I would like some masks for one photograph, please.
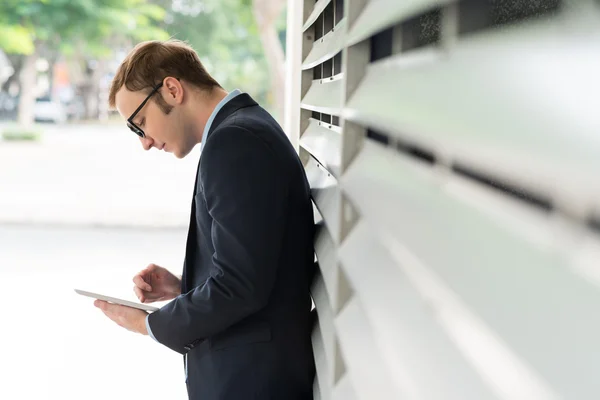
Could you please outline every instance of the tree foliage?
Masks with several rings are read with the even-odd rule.
[[[107,58],[112,55],[114,46],[128,39],[141,40],[153,38],[164,39],[169,35],[157,26],[165,14],[164,9],[146,0],[1,0],[0,6],[0,46],[8,53],[25,54],[24,70],[20,77],[19,122],[25,125],[31,124],[33,117],[32,109],[36,98],[33,93],[36,71],[34,65],[39,56],[56,59],[57,55],[74,54],[78,53],[79,57]]]
[[[153,2],[166,9],[167,13],[161,27],[173,37],[186,41],[196,50],[209,72],[228,90],[239,88],[252,94],[263,105],[268,107],[272,104],[269,70],[252,7],[252,0],[154,0]],[[279,26],[280,30],[285,30],[285,18],[281,18]]]
[[[0,48],[10,54],[41,56],[53,59],[57,55],[83,60],[114,59],[117,51],[128,49],[138,41],[173,37],[186,41],[197,51],[206,67],[215,78],[227,89],[239,88],[252,94],[259,102],[268,107],[272,103],[270,66],[265,57],[265,53],[253,9],[253,0],[1,0],[0,5]],[[283,14],[276,25],[284,42],[285,18]]]
[[[80,47],[92,53],[108,55],[115,38],[133,38],[137,40],[163,39],[169,36],[157,26],[164,19],[165,9],[146,0],[3,0],[0,4],[0,32],[6,32],[0,36],[0,47],[9,53],[31,54],[37,46],[42,46],[60,51],[67,51]]]

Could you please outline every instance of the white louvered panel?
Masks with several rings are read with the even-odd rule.
[[[301,107],[305,109],[333,115],[337,116],[340,115],[342,102],[342,87],[343,89],[342,73],[332,79],[328,78],[321,80],[314,80],[311,85],[307,93],[301,101]]]
[[[332,376],[334,357],[335,329],[334,326],[334,313],[331,306],[323,278],[321,273],[316,273],[311,290],[311,294],[317,310],[319,326],[323,340],[323,347],[327,363],[327,369],[330,377]],[[321,380],[322,387],[326,386],[331,387],[331,381],[322,382]]]
[[[323,221],[323,219],[316,205],[312,201],[314,220],[316,225],[322,223]]]
[[[337,185],[337,180],[319,163],[309,153],[308,162],[304,166],[308,181],[311,189],[326,189]],[[301,147],[300,150],[302,152],[306,152],[308,151]],[[319,208],[319,212],[323,212]]]
[[[340,346],[346,365],[346,369],[352,381],[357,400],[391,400],[401,399],[399,387],[396,385],[395,378],[385,367],[380,353],[377,349],[377,344],[368,321],[358,299],[355,295],[341,311],[336,318],[336,325]]]
[[[325,222],[325,224],[335,243],[339,243],[340,239],[340,194],[337,186],[333,185],[321,188],[315,188],[311,190],[314,201]]]
[[[356,396],[354,390],[352,386],[351,380],[348,374],[345,374],[340,380],[335,387],[332,394],[332,400],[356,400]]]
[[[335,243],[339,243],[340,233],[340,197],[336,179],[327,172],[317,161],[310,157],[309,161],[305,166],[305,170],[311,189],[312,196],[319,213],[322,217],[329,232]]]
[[[314,203],[320,216],[328,230],[335,243],[339,243],[340,233],[340,197],[336,179],[330,174],[304,149],[301,146],[300,151],[303,155],[308,154],[308,161],[304,166]],[[320,220],[317,215],[316,221]]]
[[[341,180],[342,187],[367,223],[376,231],[404,274],[410,275],[412,283],[442,317],[446,318],[445,330],[474,364],[495,384],[505,388],[515,381],[522,385],[528,381],[530,391],[556,393],[564,398],[593,399],[592,394],[600,393],[600,383],[593,374],[580,373],[600,369],[600,359],[596,356],[600,351],[600,318],[595,318],[600,302],[600,289],[588,277],[600,274],[597,263],[586,273],[551,246],[541,246],[516,232],[531,229],[530,222],[537,219],[520,218],[510,222],[517,229],[510,229],[484,208],[479,209],[454,194],[457,185],[451,185],[452,176],[444,186],[395,152],[367,143]],[[538,230],[553,233],[552,220],[537,220]]]
[[[485,32],[461,39],[449,54],[418,51],[373,64],[368,69],[365,77],[346,105],[343,117],[431,148],[437,154],[464,164],[514,185],[524,187],[556,200],[558,207],[578,215],[600,205],[600,184],[596,171],[600,170],[600,114],[597,109],[600,98],[600,10],[585,20],[556,19]]]
[[[368,38],[378,32],[394,25],[402,21],[431,10],[437,5],[443,5],[454,2],[451,0],[411,0],[407,1],[389,0],[369,0],[364,9],[354,23],[348,35],[347,45],[350,46]]]
[[[320,16],[331,1],[332,0],[318,0],[315,4],[315,5],[309,16],[305,22],[303,26],[303,31],[306,31],[317,19]]]
[[[325,126],[331,126],[311,118],[308,126],[306,130],[302,135],[300,139],[300,145],[315,157],[318,160],[335,176],[339,176],[341,164],[341,135],[337,127],[328,128]]]
[[[314,390],[315,394],[318,394],[319,398],[326,400],[330,400],[331,385],[326,383],[331,381],[330,379],[331,373],[328,367],[328,362],[324,348],[323,337],[319,325],[316,325],[312,334],[312,344],[316,370]]]
[[[321,38],[315,41],[311,50],[303,62],[302,67],[303,70],[309,69],[314,67],[333,57],[340,52],[344,45],[346,40],[346,20],[344,19],[334,27],[334,29]]]
[[[329,297],[329,302],[333,310],[337,310],[337,298],[336,294],[338,289],[337,278],[338,280],[337,265],[337,250],[332,237],[327,229],[319,229],[316,235],[315,242],[315,251],[317,255],[319,267],[325,284],[326,291]]]
[[[378,346],[370,350],[379,353],[385,368],[401,388],[406,398],[434,400],[496,399],[493,386],[489,385],[468,360],[468,358],[453,341],[453,337],[446,332],[435,316],[442,312],[420,295],[384,245],[383,240],[377,230],[370,227],[368,222],[361,222],[346,239],[340,249],[340,260],[360,300]]]
[[[320,400],[322,399],[320,386],[319,383],[318,376],[315,376],[315,378],[313,384],[313,396],[314,400]]]

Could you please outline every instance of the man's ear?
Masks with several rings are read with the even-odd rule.
[[[163,91],[163,97],[166,102],[171,106],[179,105],[183,102],[184,96],[184,88],[179,79],[172,77],[166,77],[163,81],[163,87],[167,89]]]

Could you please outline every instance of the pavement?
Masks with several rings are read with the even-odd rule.
[[[21,400],[82,400],[187,399],[182,356],[148,337],[130,332],[116,325],[93,306],[93,300],[74,293],[74,287],[93,290],[136,301],[131,278],[149,263],[154,262],[180,274],[187,231],[175,229],[164,230],[62,227],[14,226],[0,226],[0,297],[2,317],[0,321],[0,399]]]
[[[185,249],[185,242],[200,146],[182,161],[172,155],[154,150],[145,152],[134,134],[122,125],[83,124],[79,125],[44,125],[42,139],[34,143],[0,142],[0,312],[0,399],[23,400],[186,399],[183,363],[180,355],[144,336],[121,329],[93,306],[93,300],[76,294],[76,287],[134,300],[132,277],[150,263],[157,263],[180,275]]]
[[[82,124],[78,125],[41,125],[44,132],[39,142],[9,142],[0,140],[0,224],[31,224],[55,226],[93,226],[175,228],[187,227],[200,146],[196,147],[187,157],[181,160],[168,153],[160,152],[154,149],[147,152],[143,150],[136,136],[123,125]]]

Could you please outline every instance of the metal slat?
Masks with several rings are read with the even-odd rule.
[[[392,376],[385,367],[367,319],[360,305],[359,299],[355,296],[344,308],[336,319],[336,325],[340,347],[346,362],[347,373],[351,377],[357,400],[393,400],[411,397],[400,397],[401,390],[398,386],[397,377]]]
[[[352,29],[348,32],[347,46],[353,45],[368,38],[374,34],[407,19],[428,11],[437,6],[448,4],[453,2],[453,0],[413,0],[409,1],[387,0],[372,0],[367,2],[367,4],[364,9],[352,25]]]
[[[312,201],[314,219],[315,225],[320,225],[318,224],[324,223],[323,220],[323,219],[318,209],[314,203]]]
[[[557,206],[577,215],[600,203],[600,182],[595,171],[600,170],[600,142],[596,139],[600,128],[600,116],[596,106],[600,101],[600,81],[597,72],[600,68],[600,12],[586,19],[541,21],[499,30],[488,31],[458,42],[449,54],[426,52],[398,56],[369,66],[365,77],[348,102],[343,114],[345,118],[421,144],[450,160],[456,160],[514,185],[530,189],[555,201]],[[562,60],[559,64],[551,60]]]
[[[335,359],[334,349],[335,345],[334,313],[329,302],[329,297],[322,274],[317,272],[311,289],[311,293],[317,311],[318,319],[318,324],[313,333],[313,349],[315,356],[315,360],[321,396],[324,399],[330,399],[333,383],[333,375]]]
[[[323,341],[323,348],[325,353],[325,357],[327,361],[327,370],[330,377],[332,376],[334,357],[334,350],[335,330],[333,322],[334,320],[334,313],[331,307],[322,274],[317,273],[314,280],[311,290],[311,294],[317,311],[320,330]],[[325,383],[329,387],[331,387],[331,381],[321,381],[322,387]]]
[[[330,174],[323,166],[323,165],[316,160],[304,147],[300,147],[300,153],[301,157],[306,157],[306,161],[304,163],[305,172],[311,189],[326,189],[337,185],[337,179]]]
[[[313,198],[313,204],[319,214],[315,216],[315,221],[318,222],[322,220],[334,241],[334,243],[338,243],[340,239],[340,194],[337,185],[337,180],[316,160],[311,156],[309,152],[300,146],[300,156],[307,161],[304,162],[304,170],[311,189],[311,194]]]
[[[315,203],[324,220],[328,230],[336,244],[340,242],[340,233],[339,229],[340,225],[340,193],[337,186],[329,186],[322,188],[315,188],[311,190],[312,195]]]
[[[356,396],[354,392],[350,378],[348,374],[341,378],[337,385],[335,387],[332,394],[332,400],[356,400]]]
[[[313,399],[316,400],[320,400],[322,399],[321,390],[319,384],[318,375],[316,375],[313,384]]]
[[[312,335],[312,344],[315,362],[316,372],[314,391],[321,399],[326,400],[330,399],[331,387],[326,383],[330,382],[330,371],[328,368],[328,363],[324,348],[322,332],[318,324],[316,325]]]
[[[331,126],[311,118],[308,126],[306,130],[302,135],[300,139],[300,145],[310,153],[315,158],[321,162],[324,167],[335,176],[339,176],[341,165],[341,133],[333,129],[330,129],[325,126]]]
[[[326,291],[329,297],[329,301],[333,310],[337,310],[337,298],[336,294],[338,290],[338,285],[337,281],[338,277],[337,268],[337,249],[331,236],[327,229],[319,229],[316,234],[315,247],[319,266],[325,285]]]
[[[330,174],[310,155],[304,167],[311,190],[314,203],[323,219],[326,227],[335,243],[339,243],[340,237],[340,193],[337,184],[337,180]],[[307,152],[302,147],[300,152]]]
[[[302,67],[303,70],[310,69],[322,63],[327,60],[332,58],[342,50],[346,40],[346,20],[344,19],[335,26],[333,30],[315,42],[311,50],[303,62]]]
[[[538,389],[545,382],[552,382],[552,389],[564,398],[592,398],[600,392],[600,382],[593,376],[579,373],[600,369],[600,359],[594,355],[600,352],[600,318],[590,318],[600,305],[600,290],[589,277],[599,276],[597,262],[583,270],[581,266],[562,254],[558,246],[541,246],[520,236],[517,231],[532,229],[529,225],[537,224],[537,229],[553,236],[563,232],[563,228],[552,224],[553,219],[519,218],[511,222],[515,229],[509,229],[495,216],[455,195],[453,186],[428,175],[426,170],[417,168],[407,159],[396,153],[368,142],[340,181],[344,191],[361,214],[363,223],[368,222],[380,236],[399,266],[407,273],[406,266],[415,265],[426,266],[430,274],[439,277],[445,289],[438,293],[452,292],[476,316],[522,361],[522,365],[492,345],[480,351],[482,340],[462,344],[465,353],[482,354],[491,349],[493,369],[514,375],[518,372],[520,382],[533,382]],[[438,314],[446,312],[445,305],[428,292],[427,297]],[[471,329],[454,336],[454,340],[482,337],[468,334],[481,332]],[[592,240],[576,235],[572,238],[555,237],[557,243]],[[539,380],[522,378],[538,374]],[[490,366],[480,360],[479,368]],[[450,182],[455,178],[449,177],[444,182]]]
[[[323,12],[327,6],[328,6],[331,1],[332,0],[320,0],[315,3],[315,4],[314,8],[305,22],[303,26],[303,32],[307,30],[316,20]]]
[[[321,80],[314,80],[311,85],[307,93],[301,101],[301,107],[305,109],[333,115],[338,116],[340,115],[342,104],[343,75],[341,73],[332,79],[328,78]]]
[[[436,319],[437,311],[417,292],[384,245],[382,238],[376,230],[370,229],[368,223],[360,223],[346,240],[339,251],[342,264],[354,287],[372,328],[374,339],[379,345],[371,351],[380,351],[385,367],[403,389],[408,398],[439,400],[486,399],[496,398],[491,387],[484,384],[484,379],[479,376]],[[533,396],[529,398],[543,399]]]

